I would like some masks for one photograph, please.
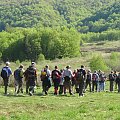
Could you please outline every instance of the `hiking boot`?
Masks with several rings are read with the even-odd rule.
[[[29,92],[29,95],[32,96],[34,94],[31,92]]]

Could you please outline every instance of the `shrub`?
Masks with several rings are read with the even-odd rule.
[[[90,67],[92,71],[96,70],[100,70],[104,71],[108,70],[108,68],[102,56],[96,56],[92,57],[92,59],[90,61]]]

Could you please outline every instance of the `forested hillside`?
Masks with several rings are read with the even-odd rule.
[[[21,60],[19,61],[31,60],[52,59],[66,57],[74,57],[80,54],[80,45],[85,42],[101,41],[106,40],[120,40],[120,0],[0,0],[0,59],[6,61],[6,59],[13,61]]]
[[[9,25],[13,27],[25,27],[23,28],[37,26],[52,27],[61,26],[74,27],[79,31],[84,33],[89,31],[96,32],[100,32],[109,29],[109,27],[115,28],[119,28],[120,15],[120,7],[119,0],[118,1],[114,0],[49,0],[5,0],[7,1],[1,0],[0,3],[0,31],[5,30],[6,25]]]

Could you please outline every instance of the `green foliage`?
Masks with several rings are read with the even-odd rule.
[[[116,40],[120,40],[120,30],[108,30],[110,31],[105,31],[101,33],[94,33],[90,32],[86,34],[82,34],[81,37],[84,41],[88,42],[99,41],[105,41],[106,40],[111,41]]]
[[[96,56],[92,57],[91,61],[90,62],[90,67],[92,71],[96,70],[100,70],[104,71],[108,70],[108,68],[103,58],[101,57],[103,56],[98,55],[100,56]]]
[[[77,29],[80,32],[85,33],[90,31],[91,32],[99,32],[107,30],[110,28],[115,29],[119,29],[120,23],[120,17],[119,13],[120,11],[119,0],[75,0],[77,1],[71,0],[49,0],[51,1],[45,0],[16,0],[5,1],[1,0],[0,3],[0,31],[4,30],[9,27],[7,26],[18,27],[24,27],[24,28],[37,26],[50,27],[62,26],[66,26],[69,28],[73,27]]]
[[[36,61],[38,60],[40,56],[38,55],[43,54],[45,57],[45,59],[53,59],[63,57],[74,57],[79,55],[80,45],[80,36],[78,32],[74,29],[69,29],[65,27],[61,28],[56,28],[58,29],[49,28],[42,28],[38,29],[34,28],[28,29],[12,29],[14,30],[14,34],[13,32],[1,32],[0,34],[1,44],[1,48],[0,50],[2,59],[5,61],[8,59],[12,61],[20,60],[21,61],[27,60]]]
[[[39,54],[41,55],[38,55],[38,61],[44,61],[45,59],[44,55],[43,54]]]
[[[112,69],[110,70],[115,70],[119,71],[120,69],[120,53],[116,52],[112,52],[108,61],[107,60],[107,65]]]

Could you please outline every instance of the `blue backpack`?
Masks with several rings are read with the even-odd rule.
[[[20,69],[16,69],[14,72],[14,77],[17,81],[18,80],[21,78],[20,73],[21,72]]]
[[[4,79],[8,78],[8,69],[5,67],[4,66],[1,72],[1,77]]]

